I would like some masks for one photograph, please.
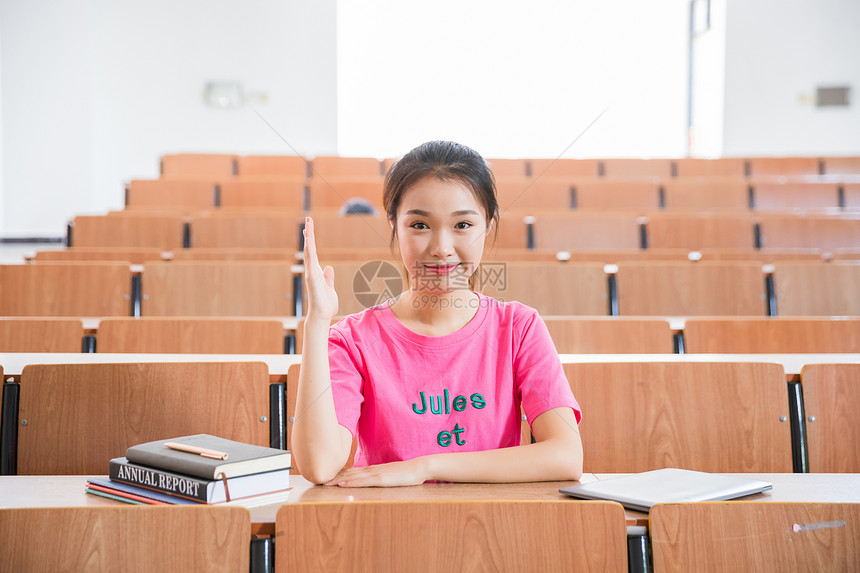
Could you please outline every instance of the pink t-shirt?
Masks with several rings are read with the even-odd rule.
[[[545,324],[534,309],[517,302],[503,303],[479,293],[477,313],[466,326],[448,335],[436,337],[420,335],[408,329],[397,318],[386,303],[349,316],[332,326],[329,332],[329,358],[334,401],[338,421],[359,439],[354,465],[361,466],[404,460],[435,453],[488,450],[519,445],[521,436],[521,404],[529,423],[550,408],[572,407],[578,423],[582,417]]]

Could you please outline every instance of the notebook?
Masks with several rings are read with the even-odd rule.
[[[722,501],[765,491],[773,488],[771,483],[747,478],[672,468],[667,468],[583,484],[579,484],[561,488],[559,492],[572,497],[587,499],[615,501],[630,509],[648,512],[652,506],[658,503],[713,501]]]

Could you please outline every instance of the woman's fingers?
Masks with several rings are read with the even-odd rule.
[[[327,286],[334,289],[334,270],[332,266],[327,266],[323,269],[325,281]]]
[[[319,263],[316,250],[314,230],[314,225],[311,217],[306,217],[305,223],[304,234],[305,241],[304,242],[304,259],[306,264],[314,264],[318,265]]]

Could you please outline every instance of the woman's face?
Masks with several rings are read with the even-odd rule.
[[[399,248],[413,290],[441,293],[468,288],[468,280],[477,268],[482,256],[485,238],[488,230],[485,210],[468,187],[456,180],[441,180],[432,175],[420,180],[405,192],[397,210],[396,227]]]

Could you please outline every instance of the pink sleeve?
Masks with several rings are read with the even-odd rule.
[[[363,379],[360,366],[355,359],[357,353],[353,344],[348,341],[341,332],[332,327],[329,332],[328,352],[329,356],[330,376],[335,409],[339,424],[348,429],[355,438],[357,431],[357,425],[363,401]]]
[[[581,419],[581,410],[573,395],[568,381],[561,364],[557,351],[545,324],[536,311],[531,308],[531,316],[524,316],[522,322],[522,331],[519,337],[519,344],[514,361],[515,381],[525,414],[530,425],[536,417],[551,409],[561,407],[569,407],[573,409],[578,424]]]

